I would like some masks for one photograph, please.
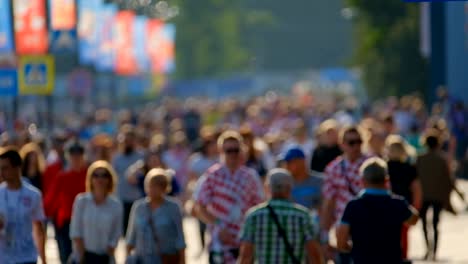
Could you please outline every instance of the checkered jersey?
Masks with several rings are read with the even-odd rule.
[[[267,207],[268,203],[264,203],[251,209],[246,216],[246,220],[241,233],[241,241],[253,243],[255,248],[255,257],[256,263],[293,263],[287,252],[285,244],[279,233],[274,220],[270,215]],[[293,249],[294,256],[302,261],[304,258],[304,248],[307,241],[314,240],[318,232],[314,226],[312,217],[309,211],[304,207],[285,200],[275,200],[268,202],[277,215],[280,223],[284,230]]]
[[[223,165],[218,163],[209,168],[205,175],[200,180],[199,185],[195,197],[195,201],[206,207],[208,211],[220,220],[220,224],[208,226],[212,239],[210,245],[210,250],[215,251],[220,250],[214,248],[214,241],[220,243],[217,237],[220,229],[227,229],[234,237],[238,237],[245,213],[252,207],[264,201],[264,197],[263,188],[259,176],[252,170],[244,166],[240,168],[233,174]],[[225,244],[220,246],[225,255],[229,255],[228,250],[240,247],[240,240],[235,243],[229,245]],[[226,256],[225,262],[229,262],[230,258]]]
[[[322,188],[322,192],[324,199],[331,200],[331,199],[335,200],[335,207],[334,218],[335,222],[339,221],[348,202],[355,198],[362,189],[362,184],[359,172],[360,165],[361,166],[369,156],[362,156],[352,163],[346,159],[343,158],[343,156],[339,156],[326,167],[325,172],[325,180]]]

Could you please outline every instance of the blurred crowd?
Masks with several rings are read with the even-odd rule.
[[[456,177],[466,177],[468,134],[468,112],[462,104],[441,90],[437,102],[430,107],[417,95],[408,95],[400,98],[392,97],[366,104],[360,103],[352,97],[316,95],[299,91],[285,97],[272,92],[246,101],[228,100],[216,102],[198,98],[181,101],[169,99],[132,110],[99,109],[89,114],[64,116],[59,129],[45,133],[36,124],[17,121],[12,131],[4,131],[1,136],[0,175],[0,201],[5,193],[6,206],[0,206],[0,229],[29,239],[28,232],[41,238],[40,228],[26,229],[17,225],[29,222],[53,225],[62,263],[110,263],[121,235],[126,239],[129,263],[184,263],[185,242],[181,219],[191,214],[199,219],[201,244],[205,246],[205,231],[210,234],[209,254],[211,263],[233,263],[237,260],[247,263],[255,258],[262,263],[297,263],[299,258],[307,257],[314,263],[326,258],[348,263],[385,263],[359,260],[357,235],[353,233],[363,227],[354,227],[352,212],[347,206],[366,186],[388,188],[405,198],[412,209],[417,209],[423,221],[428,249],[427,258],[436,258],[439,214],[444,208],[455,214],[447,198],[452,190],[464,195],[456,187]],[[31,196],[42,208],[15,225],[9,205],[10,196],[20,201],[25,194],[11,192],[14,186],[15,168]],[[23,249],[32,243],[14,243],[15,238],[2,237],[5,232],[0,235],[0,258],[0,263],[36,263],[31,257],[38,249],[40,257],[44,254],[37,244],[31,249]],[[381,167],[388,171],[389,182],[380,187],[377,174],[364,174],[361,167],[370,156],[385,159],[385,167],[378,160],[366,165],[377,171]],[[336,227],[341,240],[350,232],[356,251],[344,254],[350,244],[338,244],[338,249],[328,245],[328,233]],[[254,207],[268,198],[282,221],[273,212],[267,235],[257,235],[262,217],[269,215],[269,207]],[[407,259],[407,227],[404,227],[398,244],[401,259]],[[287,215],[296,215],[284,229],[278,226],[276,236],[270,234],[272,226],[286,220]],[[283,238],[285,243],[274,250],[257,243],[271,243],[276,238]],[[426,212],[431,207],[433,211],[433,232],[427,232]],[[304,211],[276,201],[287,198],[304,207]],[[308,222],[294,229],[295,223]]]

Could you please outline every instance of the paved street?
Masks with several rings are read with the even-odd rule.
[[[468,212],[464,210],[466,206],[461,202],[459,198],[454,195],[453,199],[454,205],[462,212],[457,216],[453,216],[447,213],[442,214],[441,227],[440,247],[439,254],[439,263],[468,264],[468,250],[467,246],[468,240]],[[207,263],[207,253],[199,256],[200,248],[197,226],[196,221],[192,218],[187,218],[184,222],[184,227],[188,246],[187,253],[187,262],[195,264],[198,263]],[[410,230],[410,256],[415,260],[415,264],[423,263],[427,264],[432,262],[419,261],[425,252],[424,242],[421,225],[420,223]],[[52,239],[52,234],[50,231],[47,246],[48,263],[53,264],[58,263],[56,242]],[[120,243],[117,255],[117,263],[124,263],[124,244]],[[459,181],[459,185],[464,192],[468,193],[468,181]]]

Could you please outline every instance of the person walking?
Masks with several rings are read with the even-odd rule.
[[[392,195],[390,191],[386,186],[388,179],[387,166],[384,160],[377,158],[370,158],[360,167],[360,174],[363,180],[363,185],[364,189],[360,192],[357,198],[349,202],[346,207],[336,232],[337,242],[338,249],[344,252],[351,252],[351,257],[354,264],[402,264],[403,262],[401,243],[401,230],[404,225],[412,225],[416,224],[418,220],[418,216],[417,212],[403,197]]]
[[[258,176],[255,172],[244,165],[243,149],[244,147],[241,135],[235,131],[229,130],[220,135],[218,142],[218,148],[221,154],[220,163],[213,165],[199,180],[199,185],[194,198],[194,214],[201,220],[207,224],[212,238],[209,247],[209,263],[235,263],[239,253],[240,242],[238,236],[245,214],[247,210],[263,201],[264,197],[262,184]]]
[[[397,135],[391,135],[387,138],[385,150],[387,158],[387,164],[390,183],[392,193],[401,196],[411,205],[418,210],[420,210],[422,205],[422,194],[421,183],[417,176],[417,171],[415,166],[409,162],[409,152],[407,143],[405,142],[403,138]],[[402,249],[402,257],[406,260],[408,249],[408,232],[409,226],[405,225],[402,228],[402,239],[401,243]]]
[[[435,260],[438,248],[439,228],[440,215],[444,207],[449,205],[450,201],[450,194],[453,188],[453,183],[447,160],[441,149],[441,142],[436,131],[429,131],[425,137],[425,143],[427,147],[427,152],[418,156],[416,164],[417,170],[421,183],[423,195],[423,204],[420,212],[422,220],[424,236],[427,248],[426,254],[423,258]],[[427,226],[427,213],[430,208],[432,208],[432,217],[433,235],[430,239],[429,237]]]
[[[147,194],[146,198],[136,201],[131,211],[129,225],[126,237],[128,259],[126,263],[151,264],[181,264],[185,263],[185,250],[186,246],[182,224],[182,212],[179,204],[172,199],[166,196],[169,191],[170,193],[172,173],[162,168],[154,168],[147,173],[144,184]]]
[[[317,134],[318,140],[318,145],[313,152],[312,157],[311,163],[310,167],[312,171],[323,173],[327,165],[343,153],[339,145],[338,138],[339,133],[338,124],[335,119],[328,119],[320,124],[318,128]]]
[[[323,201],[320,220],[321,226],[321,241],[329,252],[330,247],[328,245],[329,232],[332,227],[336,226],[341,218],[347,203],[357,196],[362,188],[361,183],[361,179],[359,175],[359,168],[368,157],[362,153],[361,147],[363,142],[360,131],[356,126],[350,126],[343,129],[340,134],[340,142],[344,154],[340,156],[330,163],[325,170],[325,178],[322,190]],[[338,257],[340,264],[346,264],[350,263],[350,255],[342,252]],[[332,258],[328,252],[328,258]]]
[[[240,235],[241,241],[240,264],[261,263],[292,263],[296,264],[301,263],[306,259],[312,264],[324,263],[320,250],[320,245],[316,239],[318,236],[318,230],[314,227],[312,218],[309,211],[304,207],[294,203],[290,200],[291,196],[291,192],[294,184],[294,180],[290,173],[283,169],[272,169],[267,176],[267,181],[271,197],[269,201],[254,207],[247,212],[245,221]]]
[[[73,241],[74,249],[73,258],[77,263],[96,264],[103,264],[114,263],[114,252],[117,246],[122,231],[123,209],[121,202],[113,195],[117,182],[116,174],[113,168],[107,161],[99,160],[91,164],[87,171],[86,180],[86,192],[78,195],[74,201],[70,227],[70,237]]]
[[[136,132],[134,127],[128,124],[122,126],[119,134],[120,152],[116,154],[112,160],[112,165],[116,172],[118,177],[117,195],[123,204],[124,208],[123,223],[123,232],[125,233],[127,228],[130,211],[134,201],[141,198],[142,196],[141,192],[137,184],[131,184],[127,179],[127,171],[129,167],[139,160],[143,159],[144,155],[136,150]]]
[[[292,147],[280,156],[279,160],[284,162],[285,167],[291,174],[294,180],[294,184],[291,193],[293,202],[297,203],[305,207],[309,210],[313,210],[316,214],[320,211],[321,201],[321,190],[323,182],[323,178],[316,175],[311,175],[307,168],[305,153],[298,147]]]
[[[55,231],[55,235],[58,246],[61,264],[63,264],[67,262],[72,252],[72,242],[69,235],[70,231],[70,223],[72,215],[72,210],[74,201],[77,195],[86,191],[85,182],[86,182],[87,164],[84,155],[85,150],[82,144],[76,141],[73,141],[67,144],[66,151],[68,160],[66,169],[60,172],[57,176],[55,181],[53,182],[45,201],[46,207],[46,214],[53,222]]]
[[[43,174],[45,170],[45,159],[41,149],[38,144],[32,142],[23,146],[19,151],[23,161],[22,170],[22,174],[28,181],[32,185],[38,189],[42,192],[42,180]]]
[[[0,149],[0,177],[6,181],[0,184],[0,263],[36,263],[39,256],[43,264],[47,263],[45,252],[45,241],[46,237],[43,225],[45,218],[42,202],[42,196],[39,190],[31,185],[22,180],[21,173],[22,160],[18,151],[11,147],[5,147]]]

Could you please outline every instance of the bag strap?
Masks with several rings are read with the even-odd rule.
[[[274,209],[268,203],[267,207],[269,211],[269,213],[271,217],[274,221],[277,227],[279,235],[283,239],[286,249],[288,255],[291,259],[294,264],[300,264],[299,258],[298,260],[295,255],[292,247],[288,239],[285,231],[279,222],[279,221],[278,217],[274,211]]]
[[[347,184],[348,190],[352,196],[357,196],[358,192],[357,192],[353,189],[351,181],[348,176],[348,174],[346,168],[345,159],[343,155],[341,162],[340,163],[340,164],[342,176],[344,177]]]
[[[152,211],[150,205],[150,203],[148,202],[146,207],[147,207],[148,214],[148,218],[149,224],[153,238],[153,239],[155,243],[158,251],[160,254],[160,247],[159,240],[157,236],[156,228],[153,221],[152,215]]]

